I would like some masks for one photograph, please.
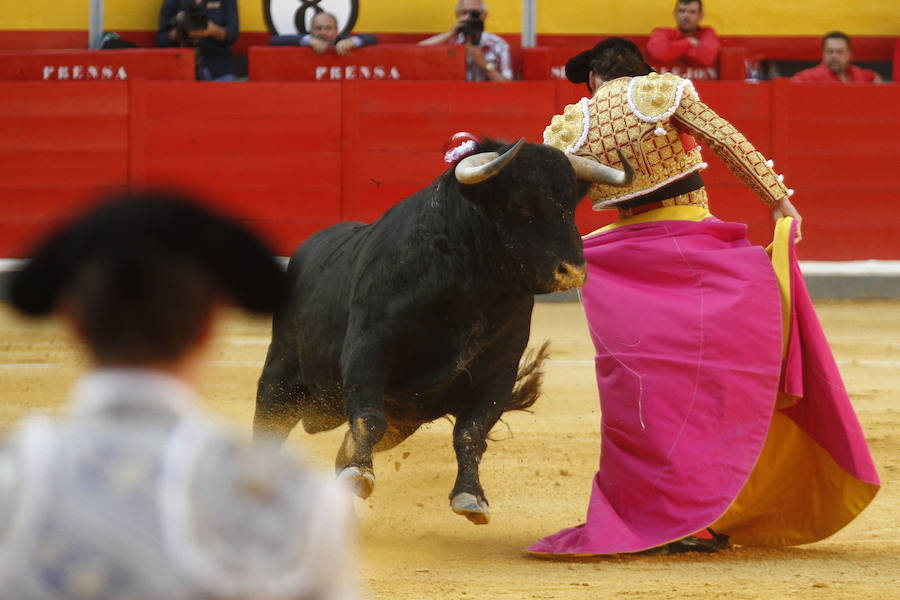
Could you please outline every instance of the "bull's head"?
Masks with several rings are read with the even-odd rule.
[[[583,285],[586,277],[586,268],[581,237],[575,225],[575,208],[591,183],[598,181],[615,185],[627,185],[635,172],[624,158],[625,173],[594,162],[597,167],[581,166],[582,172],[577,179],[574,164],[561,151],[546,145],[525,143],[524,138],[510,147],[489,141],[480,144],[483,151],[461,160],[455,170],[462,194],[484,211],[498,232],[504,256],[499,266],[530,292],[541,293],[566,290]]]

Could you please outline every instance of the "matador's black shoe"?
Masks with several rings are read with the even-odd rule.
[[[715,533],[712,529],[706,528],[710,535],[710,538],[693,536],[688,536],[680,540],[668,543],[665,546],[667,554],[677,554],[691,552],[707,553],[711,554],[731,547],[729,536],[722,534]]]

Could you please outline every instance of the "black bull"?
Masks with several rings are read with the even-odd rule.
[[[535,294],[582,286],[586,274],[583,247],[574,219],[575,206],[588,188],[578,180],[565,155],[552,147],[519,142],[512,148],[496,142],[483,142],[477,155],[446,172],[427,188],[398,203],[373,224],[343,223],[314,234],[295,251],[288,264],[291,298],[274,317],[272,341],[259,383],[254,428],[284,439],[299,421],[309,434],[329,430],[349,421],[349,429],[336,457],[336,469],[365,498],[375,489],[372,452],[395,447],[423,424],[450,414],[456,419],[452,438],[459,468],[450,498],[453,510],[479,524],[489,522],[488,508],[477,470],[489,433],[505,410],[529,408],[539,395],[542,352],[519,372],[519,363],[528,340]]]

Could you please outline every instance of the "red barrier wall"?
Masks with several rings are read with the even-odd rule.
[[[310,48],[279,46],[252,46],[248,52],[248,74],[251,81],[329,81],[352,80],[465,80],[465,54],[461,46],[418,46],[382,44],[353,50],[347,58],[330,51],[317,56]]]
[[[0,257],[21,257],[31,241],[55,222],[94,199],[98,192],[153,184],[185,187],[212,199],[216,206],[250,223],[269,237],[280,254],[289,254],[309,233],[342,220],[374,221],[388,206],[428,184],[445,169],[439,148],[454,131],[465,130],[512,140],[522,136],[538,142],[549,117],[584,94],[584,88],[561,81],[496,84],[360,81],[293,83],[254,82],[240,83],[165,82],[131,79],[127,82],[59,83],[0,82]],[[784,173],[805,220],[800,255],[803,260],[900,259],[900,173],[894,141],[900,137],[900,86],[800,85],[777,80],[771,83],[715,82],[697,84],[701,98],[736,124]],[[714,213],[722,218],[749,223],[752,240],[763,244],[771,232],[771,213],[706,149],[709,168],[704,172]],[[578,225],[584,233],[613,220],[614,212],[596,213],[584,202],[578,210]]]
[[[97,192],[126,189],[128,185],[127,153],[128,149],[129,98],[127,82],[70,83],[4,82],[0,84],[0,257],[21,257],[25,245],[66,215],[85,206]]]
[[[37,81],[99,81],[122,80],[137,77],[148,79],[177,80],[195,80],[194,51],[191,47],[172,49],[83,50],[0,51],[0,80]]]

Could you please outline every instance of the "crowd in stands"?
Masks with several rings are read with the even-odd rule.
[[[864,40],[859,51],[863,65],[851,64],[851,38],[843,31],[832,31],[822,37],[822,61],[809,69],[813,58],[811,45],[797,46],[797,35],[780,50],[777,43],[754,47],[755,42],[743,43],[742,38],[722,41],[713,27],[704,24],[704,0],[674,0],[673,25],[656,27],[647,36],[635,35],[633,40],[639,44],[648,63],[659,72],[669,72],[694,80],[739,78],[745,70],[747,80],[787,77],[796,82],[880,83],[890,78],[900,80],[900,39],[896,45],[891,66],[882,38],[873,54],[872,40]],[[226,81],[246,77],[244,50],[232,51],[240,35],[237,0],[161,0],[156,41],[158,48],[194,47],[197,58],[196,79]],[[523,52],[514,41],[511,49],[509,35],[501,36],[486,29],[488,9],[485,0],[445,0],[452,4],[455,16],[449,29],[418,40],[409,34],[387,35],[423,46],[454,45],[464,48],[467,81],[511,81],[523,76]],[[268,45],[306,47],[319,56],[331,52],[345,58],[357,49],[378,44],[379,40],[374,34],[351,31],[353,23],[309,3],[310,7],[285,32],[283,23],[273,30],[275,18],[269,18],[273,33],[268,40]],[[119,49],[136,46],[129,40],[120,38],[113,32],[106,32],[102,48]],[[738,62],[734,62],[735,50],[742,56]],[[722,58],[724,45],[729,61]]]
[[[197,49],[197,80],[235,80],[232,47],[240,34],[236,0],[163,0],[160,12],[157,45],[161,47],[191,46]],[[718,66],[722,44],[715,30],[703,24],[703,0],[675,0],[674,27],[659,27],[652,30],[646,43],[645,57],[659,72],[669,72],[695,80],[719,79]],[[445,44],[460,45],[466,50],[466,81],[510,81],[517,78],[509,42],[502,37],[486,30],[487,4],[482,0],[455,0],[455,20],[449,29],[418,41],[421,46]],[[308,23],[309,30],[292,33],[275,34],[269,40],[269,45],[308,47],[318,56],[332,50],[339,56],[349,56],[353,50],[379,43],[376,35],[342,30],[339,20],[334,14],[317,9]],[[851,41],[844,32],[835,31],[825,34],[822,43],[822,63],[792,75],[790,80],[798,82],[881,82],[885,79],[875,71],[851,64]],[[767,77],[761,63],[747,60],[747,79],[772,78],[782,76],[774,62],[768,64]],[[893,57],[893,81],[900,77],[900,39]]]

